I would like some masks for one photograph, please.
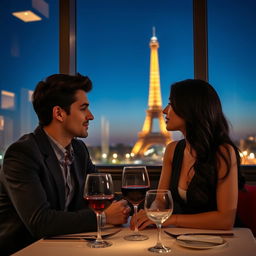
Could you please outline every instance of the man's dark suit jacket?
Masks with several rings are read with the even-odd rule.
[[[64,212],[65,200],[64,183],[62,173],[56,156],[51,146],[47,136],[40,126],[34,132],[23,136],[16,142],[10,146],[6,152],[4,159],[3,166],[0,172],[0,256],[8,255],[43,237],[61,234],[91,231],[96,229],[96,218],[94,213],[87,206],[83,198],[83,188],[86,174],[96,172],[95,167],[92,163],[87,149],[85,145],[82,141],[75,139],[71,140],[74,151],[74,159],[71,168],[75,181],[75,194],[68,211]]]

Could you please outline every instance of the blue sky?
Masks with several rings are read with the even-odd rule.
[[[144,120],[147,107],[149,83],[149,61],[150,55],[149,42],[152,35],[152,26],[156,26],[156,35],[160,43],[159,53],[160,75],[163,105],[167,104],[169,93],[170,84],[177,81],[193,77],[192,0],[161,0],[157,1],[149,0],[77,0],[77,71],[90,77],[95,87],[89,95],[92,111],[96,118],[90,125],[87,143],[95,145],[100,143],[100,120],[102,115],[110,121],[110,140],[112,144],[119,142],[133,144],[137,138],[137,133],[141,130]],[[256,71],[256,38],[255,34],[256,18],[256,0],[208,0],[209,70],[209,80],[216,89],[222,101],[225,114],[232,125],[232,135],[236,139],[249,135],[255,135],[256,121],[254,115],[256,104],[256,89],[254,78]],[[18,91],[20,87],[33,89],[39,80],[53,73],[58,73],[58,11],[57,1],[50,0],[50,19],[45,19],[41,22],[25,23],[10,15],[10,11],[18,10],[17,2],[27,5],[30,1],[5,0],[0,3],[2,13],[0,26],[3,35],[0,39],[1,49],[0,67],[1,65],[0,89],[6,89]]]
[[[163,101],[165,105],[168,99],[170,83],[193,75],[192,14],[192,8],[191,1],[161,1],[157,4],[153,1],[110,1],[104,2],[95,0],[86,4],[82,1],[78,1],[78,72],[89,74],[94,84],[94,88],[90,95],[92,110],[95,115],[95,121],[91,123],[90,136],[87,140],[92,143],[99,138],[100,129],[99,122],[100,116],[104,116],[110,121],[110,137],[112,144],[121,141],[133,144],[137,138],[137,134],[142,128],[147,108],[149,84],[149,63],[150,53],[149,42],[152,35],[152,27],[155,26],[160,46],[159,50],[160,76]]]
[[[162,98],[165,106],[168,100],[170,84],[176,81],[193,77],[192,1],[185,0],[177,1],[172,0],[150,1],[103,1],[97,0],[88,2],[78,1],[78,70],[83,73],[87,73],[92,79],[95,86],[90,96],[93,111],[96,117],[91,127],[89,142],[94,143],[99,137],[100,131],[99,119],[103,114],[110,122],[110,136],[112,142],[124,141],[133,143],[136,139],[136,134],[142,127],[147,106],[149,78],[149,62],[150,50],[148,46],[152,32],[152,26],[156,26],[156,33],[160,44],[159,55]],[[216,89],[221,98],[226,116],[232,125],[232,136],[236,139],[255,133],[256,123],[252,111],[256,105],[256,91],[253,76],[256,70],[255,30],[256,20],[255,16],[256,8],[256,1],[220,0],[208,0],[209,48],[209,80]]]

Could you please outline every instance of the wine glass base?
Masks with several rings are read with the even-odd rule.
[[[125,236],[124,239],[130,241],[143,241],[149,239],[148,236],[140,234],[136,233],[138,234],[133,234]]]
[[[96,241],[89,242],[87,243],[88,247],[93,248],[105,248],[111,246],[112,244],[111,242],[105,241],[104,240],[100,241],[94,240]]]
[[[163,246],[155,246],[148,249],[148,251],[156,253],[167,253],[171,251],[171,248],[167,247],[166,247],[162,245]]]

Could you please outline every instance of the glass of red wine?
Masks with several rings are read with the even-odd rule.
[[[143,201],[144,201],[147,190],[149,190],[150,184],[150,183],[147,170],[145,166],[130,166],[128,167],[124,167],[122,175],[122,191],[123,197],[133,205],[134,211],[134,215],[136,216],[138,209],[139,204]],[[135,229],[133,233],[124,237],[124,239],[131,241],[142,241],[148,239],[148,237],[139,233],[136,218],[135,221]]]
[[[86,180],[84,190],[84,199],[88,201],[90,208],[96,213],[97,219],[97,236],[96,240],[88,243],[88,246],[92,248],[103,248],[108,247],[112,245],[112,243],[103,240],[101,236],[101,215],[103,211],[109,207],[112,202],[114,198],[113,182],[110,174],[102,173],[95,173],[91,174],[88,174]]]

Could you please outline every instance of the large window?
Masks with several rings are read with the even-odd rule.
[[[158,51],[160,70],[160,81],[163,107],[167,104],[171,82],[194,77],[193,56],[193,0],[162,0],[157,2],[153,0],[107,0],[77,0],[77,71],[90,77],[94,85],[93,91],[89,95],[90,107],[96,119],[90,123],[89,136],[85,141],[90,148],[95,163],[133,163],[131,151],[138,138],[138,134],[142,129],[148,107],[150,64],[150,52],[149,43],[152,36],[152,27],[156,27],[156,34],[160,47]],[[24,133],[32,131],[38,123],[31,104],[31,96],[37,82],[51,74],[59,72],[59,0],[5,0],[0,2],[1,11],[0,26],[2,34],[0,41],[1,48],[0,106],[0,165],[2,155],[8,145]],[[256,164],[256,120],[254,113],[256,102],[256,89],[254,82],[256,52],[255,48],[256,38],[254,33],[256,4],[254,0],[208,0],[209,81],[215,87],[221,98],[225,114],[232,125],[231,135],[243,153],[243,164]],[[154,121],[152,131],[157,133],[158,123]],[[172,139],[179,139],[181,135],[173,132]]]
[[[37,119],[32,108],[31,99],[31,94],[35,86],[38,81],[53,73],[58,73],[59,68],[58,61],[58,1],[54,0],[2,0],[0,4],[1,11],[0,22],[1,35],[0,40],[0,51],[1,55],[0,62],[1,71],[0,84],[0,165],[2,156],[8,145],[18,138],[23,133],[31,132],[37,124]]]
[[[193,76],[193,35],[192,0],[164,0],[156,2],[155,0],[124,0],[120,1],[114,0],[103,1],[99,0],[89,1],[77,0],[77,54],[78,60],[77,71],[87,75],[92,79],[94,87],[89,96],[91,102],[90,107],[96,119],[90,123],[89,136],[86,140],[87,145],[91,145],[92,154],[96,162],[101,160],[110,163],[131,162],[129,155],[133,146],[138,139],[137,135],[142,129],[146,114],[149,92],[149,74],[150,52],[149,43],[152,36],[152,26],[156,27],[156,35],[160,46],[158,50],[161,87],[163,106],[167,104],[169,95],[170,83]],[[109,156],[107,161],[101,153],[106,149],[106,145],[109,145]],[[173,134],[174,139],[180,138],[180,134]]]
[[[243,153],[243,163],[248,164],[256,164],[256,120],[255,116],[256,102],[256,87],[255,83],[256,61],[256,37],[255,30],[256,18],[255,14],[256,10],[256,2],[253,0],[246,0],[242,1],[236,0],[208,0],[208,29],[209,37],[208,41],[209,47],[209,80],[217,90],[221,98],[226,116],[232,125],[232,136]]]

